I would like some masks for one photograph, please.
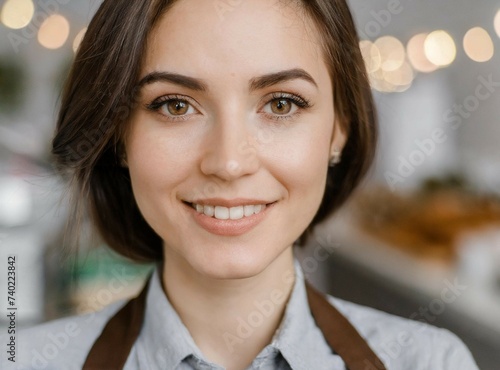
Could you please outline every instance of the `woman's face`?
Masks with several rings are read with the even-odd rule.
[[[333,149],[343,147],[345,139],[334,122],[332,83],[323,57],[319,38],[310,21],[304,19],[294,6],[284,6],[269,0],[242,1],[233,6],[211,1],[180,0],[163,17],[151,34],[141,72],[141,91],[139,104],[132,115],[125,145],[134,196],[145,219],[164,242],[165,257],[183,267],[213,278],[238,278],[256,275],[288,254],[292,245],[312,220],[318,209],[325,189],[328,161]],[[199,213],[184,202],[199,203]],[[272,203],[258,213],[258,207],[249,206]]]

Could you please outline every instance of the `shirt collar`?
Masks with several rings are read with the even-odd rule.
[[[144,325],[138,340],[138,351],[139,361],[152,369],[159,368],[175,369],[186,357],[193,356],[199,359],[206,359],[196,345],[189,332],[172,306],[163,290],[160,278],[162,265],[158,264],[153,272],[148,290]],[[333,353],[316,325],[309,309],[303,271],[298,261],[294,260],[295,274],[295,283],[282,320],[271,342],[257,357],[261,357],[267,353],[279,352],[285,359],[293,370],[307,370],[313,368],[324,368],[325,362]]]
[[[153,271],[147,295],[145,316],[143,328],[138,339],[140,345],[138,349],[139,362],[146,364],[152,369],[160,368],[175,369],[187,356],[194,355],[203,358],[201,353],[179,316],[169,301],[163,290],[160,276],[161,276],[162,263],[158,263]]]
[[[331,357],[334,356],[321,331],[317,326],[311,313],[308,303],[304,274],[299,262],[295,259],[294,263],[296,278],[294,287],[291,295],[286,307],[283,319],[272,341],[271,345],[278,349],[293,370],[304,370],[325,368],[325,363],[332,363]]]

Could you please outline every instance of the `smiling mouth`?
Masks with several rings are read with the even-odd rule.
[[[232,207],[199,205],[197,204],[188,202],[183,200],[183,203],[191,208],[200,216],[225,221],[225,220],[234,222],[258,215],[269,207],[277,203],[277,201],[265,204],[247,205],[243,205]]]

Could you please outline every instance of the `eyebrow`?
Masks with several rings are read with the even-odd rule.
[[[292,69],[271,73],[251,79],[249,83],[249,90],[252,91],[258,90],[284,82],[297,79],[301,79],[306,81],[318,88],[318,85],[311,75],[303,69],[299,68]],[[137,87],[142,88],[143,86],[159,82],[169,82],[196,91],[208,91],[208,86],[203,80],[175,73],[154,71],[148,74],[140,80]]]
[[[186,76],[179,74],[167,72],[160,72],[156,71],[146,75],[144,78],[142,78],[138,84],[138,87],[141,88],[146,85],[152,84],[158,82],[169,82],[181,86],[185,87],[192,90],[199,91],[204,91],[208,90],[207,85],[202,81],[198,79],[192,77]]]
[[[300,68],[285,70],[278,72],[272,73],[251,79],[249,87],[251,92],[252,91],[265,88],[283,82],[296,79],[301,79],[313,84],[317,89],[318,85],[309,73]]]

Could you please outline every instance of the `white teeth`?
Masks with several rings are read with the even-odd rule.
[[[243,218],[244,215],[243,206],[239,206],[237,207],[233,207],[229,209],[230,219],[235,220]]]
[[[215,206],[215,218],[225,220],[229,218],[229,210],[227,207]]]
[[[211,217],[214,216],[215,212],[215,208],[214,206],[210,206],[206,205],[208,206],[201,206],[201,210],[202,209],[200,213],[202,213],[202,212],[206,215]]]
[[[229,219],[233,220],[237,220],[246,217],[259,213],[266,208],[266,205],[249,205],[233,207],[230,208],[221,206],[213,206],[193,204],[193,208],[194,207],[198,213],[203,213],[207,216],[214,217],[218,219],[225,220]]]
[[[245,207],[244,205],[244,216],[249,216],[253,214],[254,214],[254,206],[250,205],[246,205]]]

